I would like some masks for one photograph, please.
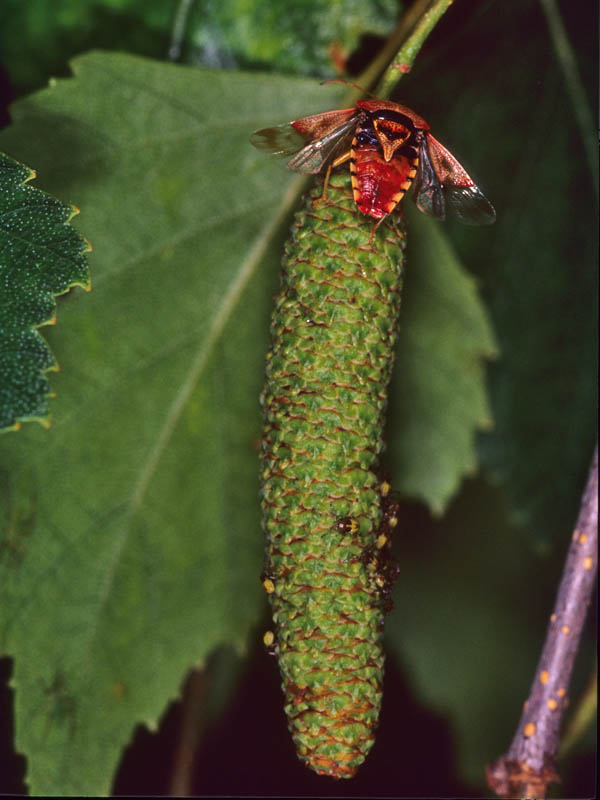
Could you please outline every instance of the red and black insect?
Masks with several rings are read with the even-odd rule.
[[[414,201],[421,212],[444,221],[447,211],[464,224],[481,225],[494,223],[496,217],[494,209],[458,161],[429,133],[429,125],[411,109],[390,101],[374,99],[358,101],[355,108],[331,111],[302,118],[283,125],[256,131],[251,138],[252,144],[260,150],[293,157],[286,163],[290,170],[303,173],[318,173],[327,168],[324,191],[325,196],[330,169],[349,161],[355,202],[362,213],[381,220],[391,213],[412,185]]]

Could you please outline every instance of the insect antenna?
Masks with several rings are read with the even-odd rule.
[[[364,95],[370,96],[375,99],[378,99],[376,95],[369,91],[352,81],[344,79],[329,79],[320,82],[320,85],[336,84],[347,85],[352,86],[360,91]]]

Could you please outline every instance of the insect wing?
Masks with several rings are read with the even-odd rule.
[[[444,191],[438,179],[430,159],[424,137],[420,146],[418,170],[413,183],[413,197],[418,209],[423,213],[440,221],[445,220],[445,202]]]
[[[347,147],[351,140],[360,118],[356,115],[322,137],[312,141],[304,147],[287,163],[287,167],[292,171],[304,173],[318,173],[326,164]]]
[[[446,192],[446,204],[449,211],[461,223],[475,226],[494,224],[496,217],[495,210],[475,184],[471,188],[455,187],[447,187]]]
[[[335,110],[312,115],[295,120],[290,123],[296,131],[302,135],[306,141],[312,141],[323,137],[327,134],[336,130],[359,113],[355,107],[349,109]]]
[[[443,197],[446,208],[457,220],[465,224],[474,225],[485,225],[492,224],[496,218],[495,210],[455,157],[428,132],[422,152],[427,152],[427,158],[433,170],[438,181],[443,186]]]
[[[344,133],[348,133],[356,127],[359,114],[355,108],[336,110],[308,116],[288,123],[256,131],[250,136],[250,141],[257,149],[274,155],[287,156],[297,156],[290,161],[287,167],[296,172],[316,173],[320,171],[324,164],[345,142]]]
[[[285,156],[291,156],[304,146],[305,140],[300,133],[293,128],[290,122],[281,125],[262,129],[256,131],[251,135],[250,140],[251,144],[258,149],[269,154]]]

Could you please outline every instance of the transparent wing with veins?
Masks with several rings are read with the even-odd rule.
[[[288,161],[287,166],[292,171],[312,174],[320,172],[327,164],[337,156],[347,150],[352,140],[358,121],[358,117],[354,117],[321,138],[310,142]]]
[[[428,133],[421,143],[419,169],[413,185],[413,190],[415,202],[420,211],[439,220],[444,220],[447,212],[461,223],[471,225],[485,225],[492,224],[496,218],[495,210],[459,162],[444,146]]]
[[[271,155],[286,156],[291,156],[298,152],[306,143],[306,139],[292,127],[291,123],[288,122],[284,124],[255,131],[250,138],[251,144],[256,148]]]
[[[250,141],[256,148],[276,155],[293,156],[287,163],[288,169],[297,172],[313,174],[319,172],[332,160],[348,148],[361,115],[356,113],[356,108],[340,111],[328,112],[300,119],[290,123],[260,130],[251,135]]]

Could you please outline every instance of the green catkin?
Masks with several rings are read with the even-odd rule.
[[[396,335],[401,292],[404,239],[401,216],[383,221],[373,236],[373,220],[359,213],[353,199],[347,173],[332,176],[326,201],[320,202],[322,186],[313,187],[296,216],[283,258],[282,283],[273,314],[263,396],[264,430],[261,453],[262,507],[267,543],[264,585],[272,605],[274,630],[265,640],[278,655],[288,723],[300,758],[316,772],[339,778],[353,776],[372,746],[381,702],[384,657],[381,644],[386,588],[386,570],[374,555],[381,545],[385,511],[377,470]]]

